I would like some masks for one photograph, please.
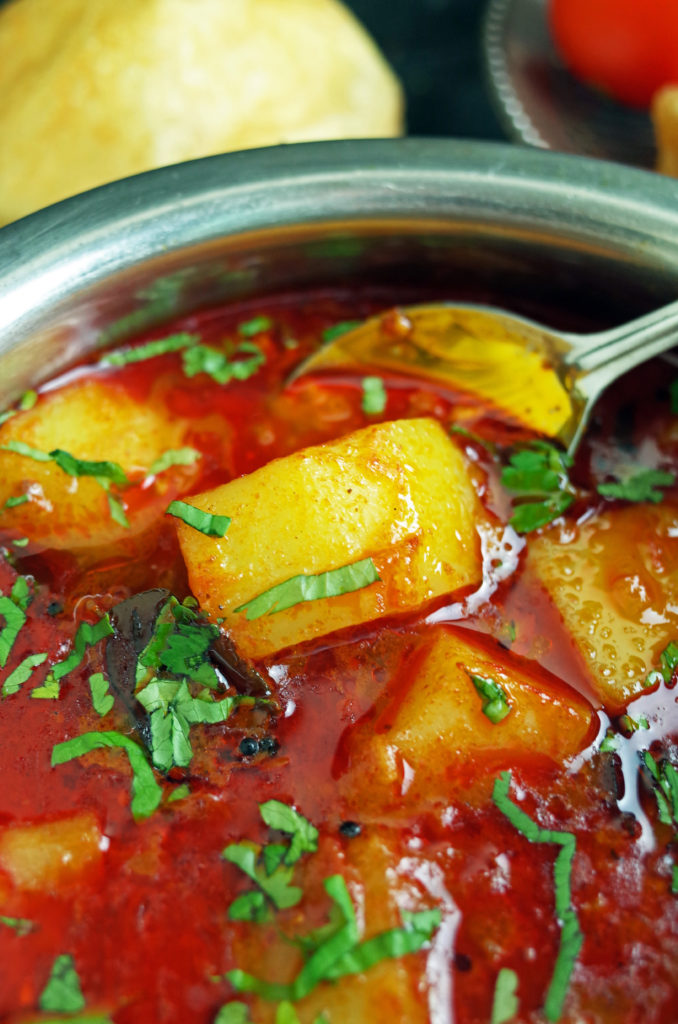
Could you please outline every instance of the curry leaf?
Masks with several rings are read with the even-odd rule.
[[[275,614],[301,603],[340,595],[362,589],[381,579],[378,574],[371,557],[358,562],[316,575],[297,575],[273,587],[254,598],[234,609],[235,612],[245,611],[247,620],[250,621],[268,614]]]

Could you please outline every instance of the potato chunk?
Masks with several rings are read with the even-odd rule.
[[[78,877],[101,858],[103,846],[103,838],[95,817],[89,813],[83,813],[57,821],[13,826],[0,832],[0,865],[11,877],[17,888],[28,891],[53,891],[62,885],[77,881]]]
[[[437,422],[426,418],[373,425],[334,442],[309,448],[272,462],[249,475],[192,498],[189,503],[209,513],[232,517],[224,538],[208,537],[179,522],[179,537],[193,592],[210,617],[221,618],[244,654],[257,657],[346,626],[417,608],[434,597],[477,583],[482,573],[480,545],[476,525],[486,521],[460,452]],[[381,580],[351,593],[310,601],[250,621],[236,609],[271,588],[295,576],[321,574],[371,557]]]
[[[462,785],[507,766],[524,756],[537,756],[557,765],[581,750],[592,736],[593,709],[581,695],[536,665],[507,652],[489,640],[460,629],[441,627],[432,641],[414,655],[373,720],[366,721],[355,734],[351,746],[355,769],[364,780],[361,788],[390,801],[395,792],[407,798],[447,798],[455,783],[455,772]],[[501,720],[492,721],[483,710],[484,700],[473,681],[472,675],[496,683],[504,691],[510,711]]]
[[[123,490],[121,495],[126,505],[130,529],[112,519],[106,492],[92,476],[72,477],[52,461],[43,462],[13,451],[0,450],[0,504],[4,526],[48,547],[74,549],[113,543],[143,531],[162,511],[182,486],[187,486],[195,475],[195,467],[174,467],[158,478],[158,485],[141,491],[138,486]],[[185,426],[182,421],[171,421],[166,411],[155,405],[135,400],[128,392],[108,381],[80,381],[42,395],[32,409],[13,416],[0,428],[0,447],[17,441],[46,453],[59,448],[82,460],[118,462],[129,477],[138,479],[147,473],[153,461],[166,449],[180,447]],[[6,509],[7,499],[28,495],[29,501]]]
[[[658,666],[660,653],[669,642],[678,638],[678,512],[669,506],[645,505],[614,508],[582,526],[568,527],[566,535],[557,526],[546,531],[530,546],[529,565],[542,582],[562,616],[591,676],[592,685],[607,709],[616,714],[632,699],[642,693],[648,673]]]

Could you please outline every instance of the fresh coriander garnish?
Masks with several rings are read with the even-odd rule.
[[[500,722],[511,712],[511,706],[508,701],[508,696],[501,686],[492,679],[483,677],[469,673],[470,678],[482,700],[482,712],[494,725]]]
[[[516,994],[518,982],[518,976],[514,971],[508,968],[502,968],[499,972],[496,980],[490,1024],[507,1024],[518,1014],[519,1004]]]
[[[375,376],[368,376],[363,378],[362,383],[362,399],[361,406],[363,412],[369,415],[377,415],[383,413],[385,409],[387,401],[387,395],[382,378]]]
[[[259,315],[247,321],[240,323],[237,328],[238,334],[242,337],[250,338],[260,333],[271,330],[273,326],[273,322],[270,317],[263,315]]]
[[[264,822],[271,828],[291,836],[291,841],[283,858],[285,864],[292,865],[305,853],[311,853],[317,850],[318,833],[316,828],[303,816],[292,807],[277,800],[273,799],[259,805],[260,813]]]
[[[201,457],[201,453],[195,449],[188,447],[183,447],[179,449],[168,449],[152,463],[149,469],[149,475],[156,475],[164,471],[173,466],[180,465],[192,465]]]
[[[343,321],[324,329],[322,333],[322,343],[327,344],[346,333],[360,326],[363,321]]]
[[[169,673],[183,679],[213,689],[218,686],[218,678],[209,658],[209,648],[219,634],[218,628],[213,624],[201,618],[195,610],[189,606],[188,599],[181,603],[172,595],[157,614],[151,639],[137,658],[136,677],[137,687],[147,684],[159,674],[165,676]]]
[[[25,538],[14,539],[11,543],[15,546],[21,548],[27,547],[29,543],[29,539],[24,537]]]
[[[243,381],[254,375],[265,361],[265,356],[254,342],[241,341],[233,352],[233,358],[223,351],[208,345],[197,345],[184,351],[183,359],[183,371],[186,377],[191,378],[201,373],[207,374],[218,384],[223,385],[233,380]],[[249,358],[236,358],[240,356],[249,356]]]
[[[572,464],[572,459],[566,454],[547,442],[533,441],[530,445],[512,454],[508,465],[502,470],[501,483],[506,489],[523,500],[515,508],[509,523],[519,532],[524,533],[540,528],[560,516],[574,501],[575,491],[569,479],[568,471]]]
[[[77,630],[74,640],[73,649],[66,659],[53,665],[46,679],[45,686],[53,688],[56,683],[56,697],[59,693],[59,681],[80,665],[84,657],[87,648],[95,645],[108,636],[114,633],[108,614],[105,614],[96,624],[81,623]],[[32,696],[46,696],[46,693],[39,694],[34,690]]]
[[[597,490],[602,496],[624,500],[631,502],[643,502],[647,501],[657,503],[663,500],[663,491],[657,488],[672,486],[676,479],[673,473],[652,469],[647,469],[620,481],[598,485]]]
[[[667,685],[671,683],[673,678],[674,673],[678,667],[678,643],[671,641],[662,652],[660,656],[660,671],[664,680]]]
[[[49,979],[39,998],[39,1006],[42,1011],[63,1014],[76,1013],[85,1008],[85,1002],[82,992],[79,978],[75,968],[73,957],[68,954],[58,955],[53,964]]]
[[[186,333],[178,333],[167,337],[151,341],[133,348],[116,350],[105,355],[100,361],[100,365],[119,366],[143,361],[183,349],[197,344],[200,340],[199,336]]]
[[[322,937],[317,943],[310,942],[305,945],[307,960],[291,984],[270,983],[238,969],[227,972],[226,977],[237,991],[254,993],[267,1000],[296,1002],[309,994],[321,981],[335,981],[342,977],[361,973],[385,959],[394,959],[419,950],[429,941],[440,923],[441,915],[439,909],[427,910],[417,913],[402,912],[402,926],[378,934],[368,941],[360,942],[355,910],[344,879],[341,875],[333,875],[325,880],[324,887],[333,904],[329,927],[318,930]]]
[[[157,781],[141,747],[128,737],[114,731],[89,732],[55,745],[53,749],[51,763],[53,767],[67,762],[100,748],[120,748],[126,753],[133,773],[131,811],[136,820],[146,818],[156,810],[162,798],[162,790]]]
[[[19,401],[17,408],[8,410],[0,414],[0,425],[21,411],[26,411],[34,407],[37,401],[37,393],[33,390],[27,390],[22,395]]]
[[[25,611],[10,597],[0,595],[0,619],[4,619],[4,626],[0,632],[0,667],[5,668],[15,641],[26,620]]]
[[[105,716],[114,706],[114,698],[109,692],[109,682],[101,672],[92,674],[89,678],[89,683],[93,707],[96,713],[101,717]]]
[[[29,495],[24,493],[24,494],[16,496],[10,496],[6,501],[4,507],[8,509],[14,508],[26,503],[30,501]]]
[[[675,830],[673,840],[678,842],[678,769],[666,758],[660,765],[648,750],[641,755],[644,763],[650,774],[653,785],[653,791],[657,805],[659,821]],[[678,863],[672,866],[671,892],[678,895]]]
[[[3,698],[14,694],[18,692],[23,684],[30,678],[34,669],[45,662],[48,656],[47,653],[37,653],[39,654],[30,655],[23,659],[21,663],[11,672],[3,684],[1,692]]]
[[[31,590],[31,586],[27,577],[19,574],[13,585],[10,594],[11,599],[22,611],[26,611],[33,599],[33,595]]]
[[[180,519],[194,529],[208,536],[224,537],[232,520],[227,516],[209,514],[182,501],[176,500],[172,501],[165,512]]]
[[[234,609],[235,613],[245,611],[247,620],[252,621],[263,616],[277,613],[304,602],[342,595],[362,589],[380,580],[378,573],[371,558],[366,559],[316,575],[297,575],[271,588]]]
[[[36,926],[33,921],[26,919],[0,915],[0,924],[14,931],[17,936],[24,937],[34,930]]]
[[[188,784],[183,783],[176,787],[167,798],[167,803],[174,803],[185,799],[191,795],[191,790]]]
[[[576,839],[573,833],[560,832],[542,828],[509,798],[511,772],[502,772],[499,778],[495,780],[492,797],[495,804],[517,830],[533,843],[554,843],[561,846],[554,868],[555,907],[557,916],[561,923],[561,940],[556,962],[544,1005],[544,1015],[550,1022],[557,1022],[560,1018],[571,974],[583,941],[576,913],[572,906],[571,895],[571,869],[576,847]]]

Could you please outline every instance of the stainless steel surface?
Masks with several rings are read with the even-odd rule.
[[[605,327],[665,303],[678,292],[678,183],[621,167],[493,144],[407,139],[314,144],[232,154],[172,167],[110,185],[40,212],[0,231],[0,403],[11,401],[30,383],[43,380],[92,349],[201,306],[269,291],[332,285],[399,287],[406,302],[424,289],[429,297],[490,302],[564,327]]]
[[[617,103],[573,77],[562,64],[551,40],[546,17],[547,0],[490,0],[486,16],[483,39],[486,70],[498,114],[509,135],[532,146],[620,161],[636,166],[650,168],[655,162],[654,138],[649,115]]]

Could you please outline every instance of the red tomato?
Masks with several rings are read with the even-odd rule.
[[[678,82],[678,0],[549,0],[549,17],[552,35],[564,62],[575,75],[620,101],[639,108],[648,106],[654,92],[665,83]]]

